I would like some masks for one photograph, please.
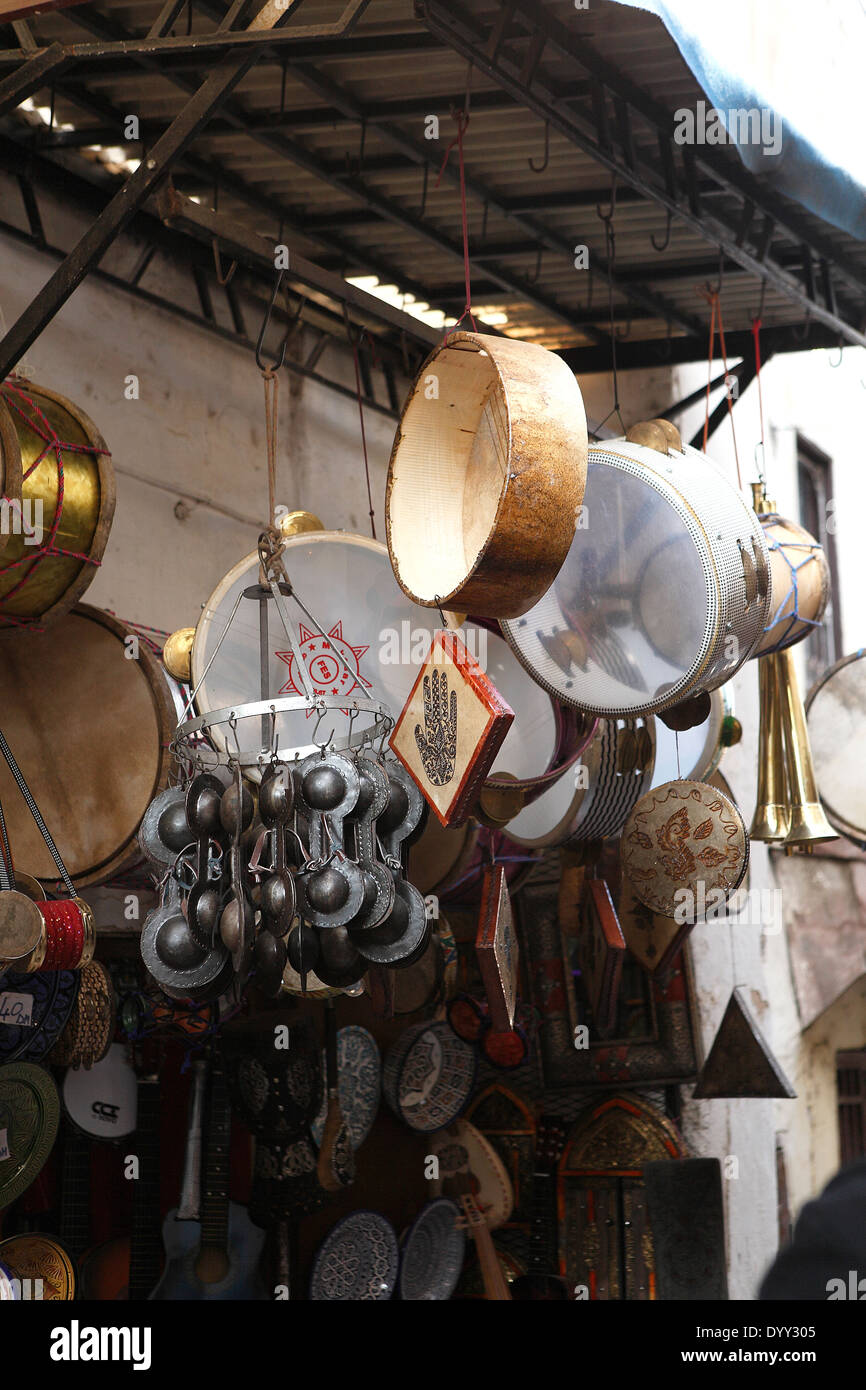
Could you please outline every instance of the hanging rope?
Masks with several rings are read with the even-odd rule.
[[[278,430],[278,375],[272,368],[263,368],[261,372],[264,392],[268,486],[268,519],[267,532],[278,542],[279,533],[275,523],[276,507],[276,457]]]
[[[600,206],[597,207],[597,215],[604,224],[606,245],[609,327],[611,350],[611,366],[614,400],[612,408],[596,428],[596,432],[604,427],[611,417],[617,416],[623,435],[627,433],[620,406],[618,391],[618,374],[616,352],[617,336],[614,317],[613,288],[616,248],[613,221],[616,208],[616,174],[612,179],[609,211],[603,214]],[[592,283],[590,276],[590,288]]]
[[[708,359],[708,382],[706,400],[705,420],[702,445],[703,453],[707,448],[709,425],[709,403],[715,332],[717,321],[720,347],[726,380],[726,393],[728,413],[730,418],[733,444],[739,488],[743,489],[731,395],[727,387],[727,379],[729,375],[719,290],[706,287],[698,290],[711,306],[711,317]]]
[[[754,344],[754,352],[756,371],[756,379],[758,391],[761,445],[761,466],[759,470],[759,478],[763,483],[766,457],[765,432],[762,395],[761,370],[760,333],[762,322],[761,317],[755,317],[752,321],[752,332]]]
[[[451,332],[455,332],[462,321],[468,317],[473,331],[477,331],[471,308],[471,272],[469,252],[465,174],[463,141],[469,122],[468,110],[461,110],[453,113],[457,126],[457,134],[447,147],[435,186],[438,187],[448,162],[451,151],[456,145],[458,152],[464,267],[465,293],[465,305]],[[443,341],[447,341],[449,334],[446,330]]]
[[[359,411],[361,435],[363,453],[371,532],[373,539],[377,539],[376,534],[368,454],[366,439],[360,371],[358,343],[352,338],[352,345],[358,406]]]

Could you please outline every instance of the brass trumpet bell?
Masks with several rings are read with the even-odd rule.
[[[750,839],[785,846],[786,853],[810,853],[814,844],[837,838],[825,816],[818,797],[803,707],[792,652],[787,649],[758,658],[760,709],[758,789],[757,804],[750,832]]]

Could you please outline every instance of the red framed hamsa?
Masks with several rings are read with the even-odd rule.
[[[390,747],[413,778],[444,827],[463,824],[476,802],[481,788],[515,715],[455,632],[441,628],[436,635],[391,736]]]

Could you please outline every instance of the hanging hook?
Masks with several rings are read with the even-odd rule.
[[[269,369],[262,356],[264,345],[264,341],[282,281],[284,272],[281,268],[277,273],[274,285],[259,335],[255,351],[256,363],[262,372],[275,372],[283,366],[292,326],[289,324],[279,349],[277,359]]]
[[[222,287],[227,286],[231,281],[237,267],[237,260],[233,260],[227,272],[223,275],[221,264],[221,260],[218,236],[212,237],[212,245],[216,277],[218,284]]]
[[[325,743],[319,743],[316,737],[319,728],[327,712],[327,708],[323,705],[322,706],[316,705],[318,716],[310,741],[316,746],[323,758],[334,733],[333,727]]]
[[[838,361],[832,361],[828,351],[828,363],[831,368],[837,369],[841,366],[843,358],[843,346],[840,338],[836,350],[838,353]]]
[[[603,223],[608,224],[612,221],[616,207],[616,188],[617,180],[616,171],[614,171],[612,176],[610,198],[610,205],[608,213],[603,213],[601,209],[601,205],[597,203],[597,215]]]
[[[670,243],[672,226],[672,211],[668,208],[666,227],[664,239],[661,243],[657,242],[655,234],[651,232],[650,237],[651,244],[654,250],[659,253],[666,251]]]
[[[535,270],[532,276],[526,276],[526,283],[530,285],[536,284],[539,278],[544,247],[539,245],[537,252]]]
[[[424,216],[426,207],[428,193],[429,165],[425,162],[423,173],[422,201],[417,215],[419,218]]]
[[[547,168],[549,163],[550,143],[550,135],[549,122],[545,121],[544,153],[541,163],[537,164],[534,158],[530,157],[527,162],[532,172],[539,174],[543,173]]]
[[[808,309],[802,327],[795,326],[791,328],[792,336],[799,342],[805,342],[809,337],[811,330],[811,319]]]

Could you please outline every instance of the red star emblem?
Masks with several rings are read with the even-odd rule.
[[[364,693],[373,687],[360,672],[359,661],[369,649],[369,645],[353,646],[342,637],[342,622],[337,622],[324,639],[312,633],[301,624],[299,630],[301,656],[317,698],[327,695],[347,695],[358,687]],[[305,695],[293,652],[277,651],[274,655],[288,665],[288,679],[277,695]]]

